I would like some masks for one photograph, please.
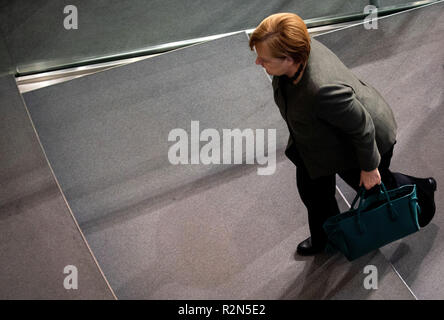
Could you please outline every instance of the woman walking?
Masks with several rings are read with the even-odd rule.
[[[380,191],[377,187],[382,181],[389,190],[405,184],[416,184],[421,212],[418,222],[422,228],[429,223],[435,212],[434,193],[436,189],[436,181],[432,177],[423,179],[392,172],[389,168],[396,140],[397,127],[394,115],[390,107],[376,89],[357,78],[340,60],[334,53],[315,39],[310,38],[305,23],[298,15],[290,13],[278,13],[270,16],[263,20],[250,37],[250,48],[256,50],[257,55],[256,64],[260,65],[273,77],[272,84],[275,101],[289,129],[289,139],[285,154],[296,166],[296,181],[299,194],[308,212],[308,222],[311,236],[298,245],[297,252],[301,255],[311,255],[324,251],[327,241],[326,235],[322,227],[327,218],[340,213],[335,196],[336,174],[357,191],[362,184],[368,190],[367,194]]]

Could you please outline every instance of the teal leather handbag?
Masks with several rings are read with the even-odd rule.
[[[387,244],[402,238],[419,230],[418,217],[420,210],[416,193],[416,185],[405,185],[395,189],[388,191],[382,182],[380,193],[371,195],[365,198],[365,188],[361,187],[354,200],[349,211],[340,214],[327,219],[323,226],[328,238],[327,251],[339,251],[343,253],[349,261],[351,261]],[[355,210],[355,205],[358,199],[360,199],[358,207]]]

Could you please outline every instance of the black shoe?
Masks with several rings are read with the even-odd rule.
[[[434,193],[437,189],[437,184],[436,180],[432,177],[426,178],[418,178],[396,172],[392,172],[393,176],[395,179],[398,187],[409,184],[415,184],[417,191],[418,203],[420,207],[420,212],[418,215],[418,223],[421,228],[426,226],[433,219],[436,209],[434,198]]]
[[[421,228],[426,226],[433,219],[436,209],[434,198],[434,193],[437,189],[437,184],[435,179],[431,177],[425,179],[421,179],[417,183],[417,189],[418,203],[420,208],[420,212],[418,216],[418,222]]]
[[[313,255],[324,252],[325,250],[326,244],[313,246],[312,244],[311,237],[309,237],[309,238],[303,241],[298,245],[297,249],[297,253],[302,256],[306,256]]]

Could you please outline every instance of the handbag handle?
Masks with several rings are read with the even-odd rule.
[[[387,201],[388,205],[389,203],[390,216],[393,222],[394,221],[398,218],[399,215],[395,209],[392,202],[390,198],[387,190],[383,182],[381,180],[380,188],[382,188],[384,194],[385,194]]]
[[[362,235],[365,231],[365,228],[361,221],[360,216],[360,212],[361,212],[364,201],[364,197],[366,190],[364,186],[361,186],[356,195],[351,205],[351,210],[353,210],[355,209],[355,205],[358,199],[360,200],[358,205],[356,218],[359,230]]]
[[[354,207],[358,199],[360,199],[360,204],[359,202],[358,209],[361,206],[362,200],[365,194],[366,189],[365,188],[364,186],[361,186],[356,195],[351,205],[351,209],[355,209]]]
[[[364,202],[364,196],[366,191],[364,186],[361,186],[361,187],[352,203],[351,209],[354,209],[354,207],[358,199],[360,199],[360,201],[357,210],[357,216],[356,214],[358,227],[361,234],[365,233],[365,228],[361,220],[361,212]],[[390,213],[390,217],[392,221],[395,221],[398,217],[399,215],[394,208],[391,200],[387,190],[383,182],[381,181],[380,187],[381,193],[385,194]]]

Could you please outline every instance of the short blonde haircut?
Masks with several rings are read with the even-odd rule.
[[[269,16],[263,20],[250,36],[249,44],[251,51],[257,42],[265,42],[270,50],[274,58],[284,58],[285,56],[289,56],[295,60],[295,62],[301,62],[305,64],[308,59],[310,51],[310,36],[306,26],[302,18],[295,14],[291,13],[278,13]]]

